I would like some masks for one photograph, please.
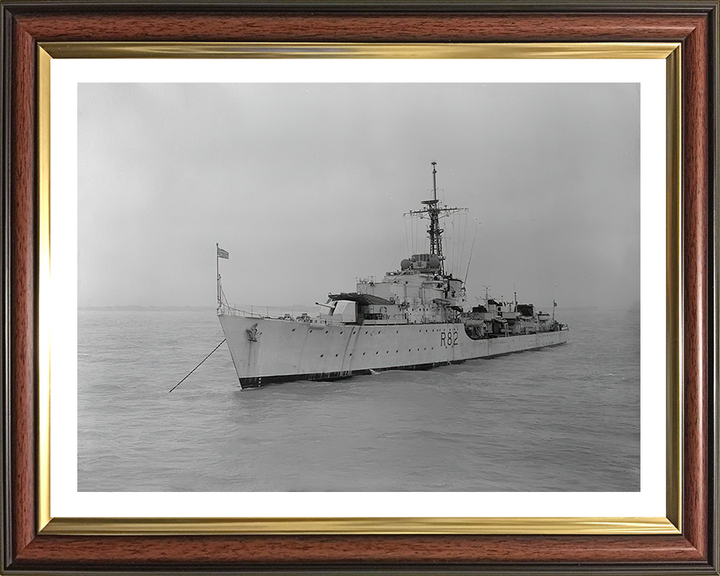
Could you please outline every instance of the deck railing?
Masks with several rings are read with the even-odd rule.
[[[217,308],[218,315],[228,315],[262,319],[282,319],[290,321],[308,322],[319,323],[326,321],[319,317],[316,311],[294,309],[287,307],[280,307],[249,305],[244,305],[228,303],[223,303]]]

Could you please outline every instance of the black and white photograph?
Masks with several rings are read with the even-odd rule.
[[[640,420],[641,101],[639,83],[97,83],[77,85],[78,201],[77,491],[82,492],[640,492]]]

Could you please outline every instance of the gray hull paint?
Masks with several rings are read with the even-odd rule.
[[[275,382],[309,379],[313,380],[342,378],[377,370],[430,368],[434,366],[558,345],[568,341],[568,330],[476,340],[468,337],[462,323],[383,325],[326,325],[275,319],[246,318],[241,316],[219,315],[220,320],[240,383],[242,387],[255,387]],[[247,332],[254,327],[257,333],[257,341],[251,341]]]

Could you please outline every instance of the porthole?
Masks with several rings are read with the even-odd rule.
[[[320,356],[321,358],[324,357],[324,354],[321,354]]]

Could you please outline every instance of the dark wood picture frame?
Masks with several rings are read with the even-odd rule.
[[[2,558],[0,568],[4,573],[116,572],[181,571],[320,573],[416,572],[719,574],[718,545],[717,250],[717,164],[718,1],[708,1],[528,2],[328,2],[324,3],[160,1],[2,1],[2,166],[2,387]],[[80,41],[311,42],[678,42],[682,44],[682,288],[683,474],[681,534],[584,536],[576,535],[310,535],[78,536],[38,534],[37,448],[38,314],[37,80],[39,43]]]

